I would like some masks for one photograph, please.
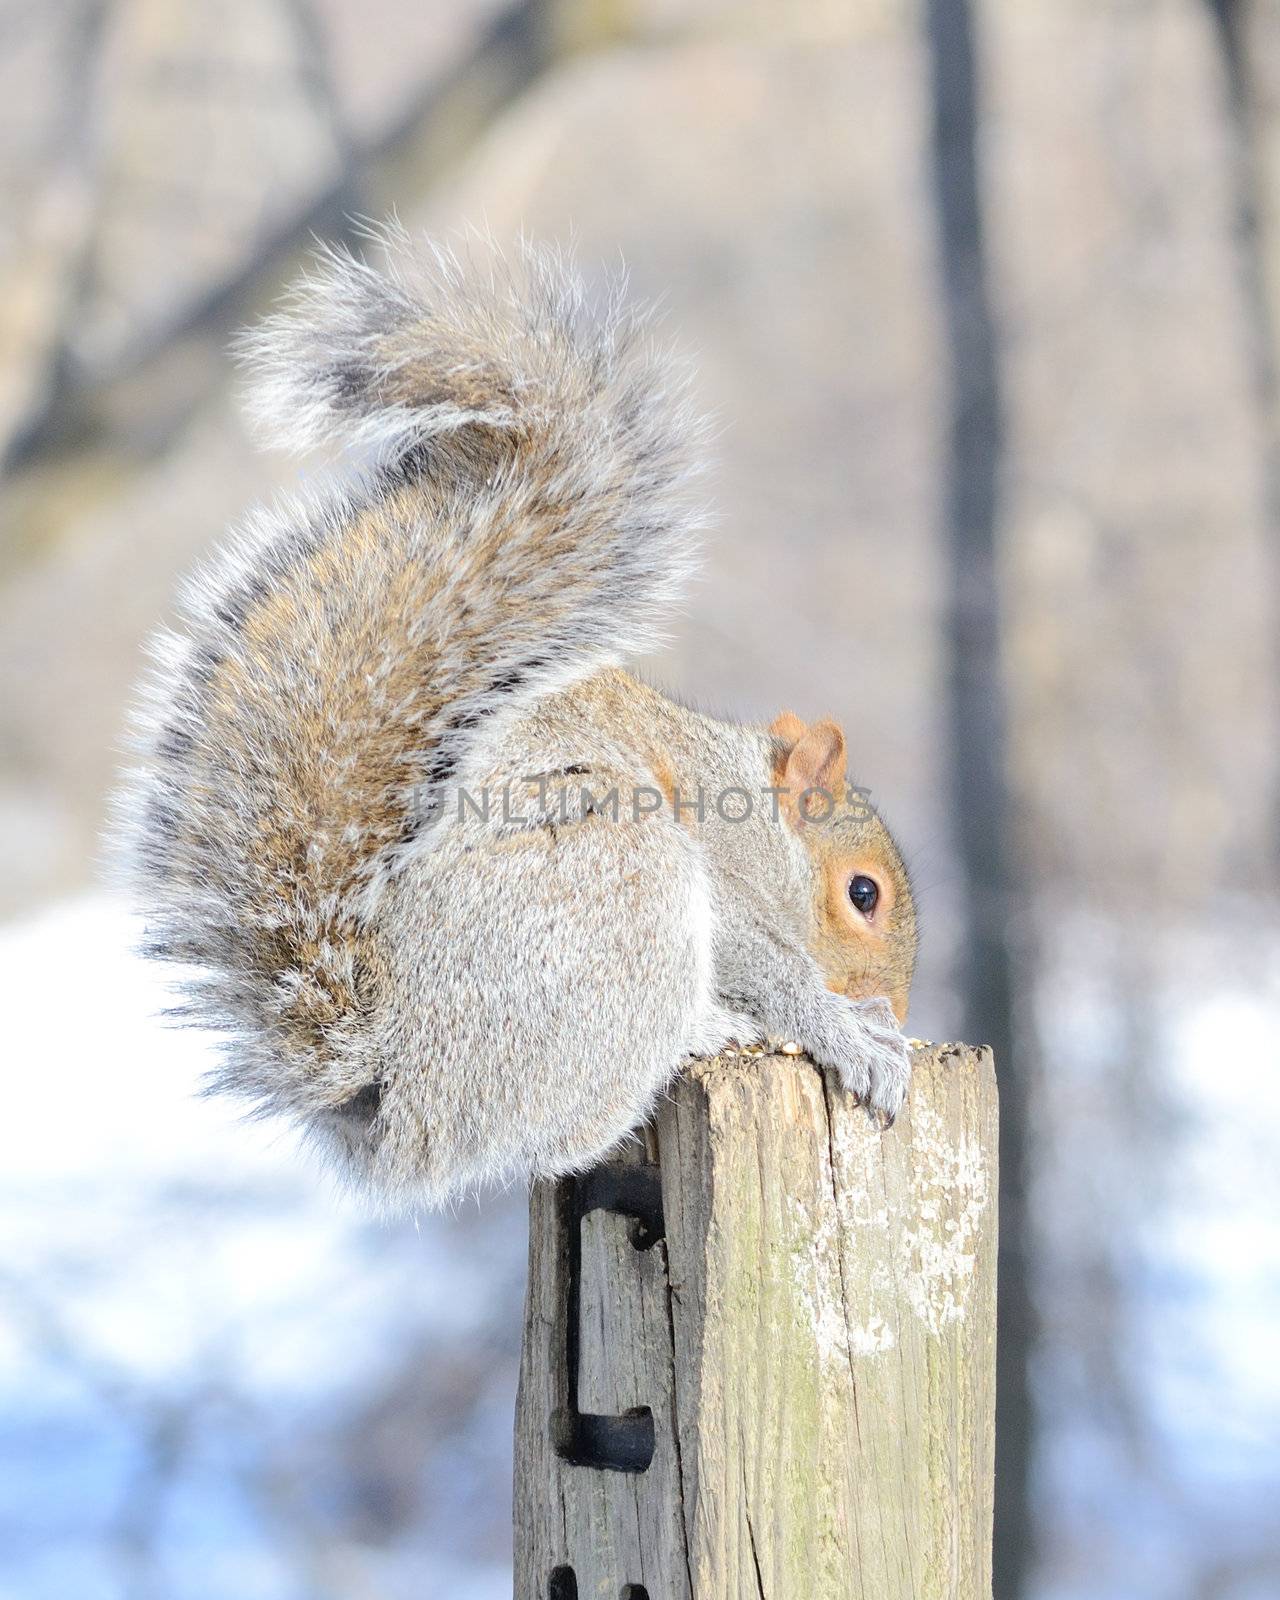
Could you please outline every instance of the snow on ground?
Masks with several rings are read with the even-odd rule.
[[[1051,1600],[1175,1600],[1212,1593],[1224,1600],[1273,1600],[1280,1587],[1280,1362],[1280,945],[1263,918],[1231,937],[1179,932],[1129,967],[1098,930],[1071,929],[1072,956],[1046,968],[1041,1019],[1047,1074],[1040,1113],[1041,1309],[1045,1336],[1036,1376],[1043,1409],[1038,1491],[1051,1554],[1039,1593]]]
[[[0,1121],[0,1600],[83,1600],[152,1593],[167,1600],[446,1593],[478,1600],[509,1593],[509,1463],[513,1365],[524,1257],[522,1203],[508,1196],[450,1218],[391,1225],[372,1218],[325,1177],[289,1133],[196,1092],[212,1048],[207,1037],[156,1020],[170,997],[156,972],[130,952],[137,929],[112,902],[84,899],[0,932],[7,1065],[4,1121]],[[387,1434],[397,1461],[358,1460],[363,1419]],[[419,1437],[384,1420],[400,1397],[420,1412]]]

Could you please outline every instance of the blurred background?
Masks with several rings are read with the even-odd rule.
[[[193,1095],[209,1046],[153,1020],[164,995],[130,951],[137,930],[95,878],[97,840],[143,636],[169,612],[175,579],[251,501],[298,480],[300,464],[255,453],[237,410],[228,336],[268,306],[317,236],[352,239],[359,216],[570,238],[587,267],[622,257],[699,365],[702,400],[719,415],[719,529],[677,643],[650,672],[711,707],[763,718],[783,707],[845,719],[854,766],[903,837],[921,889],[925,942],[911,1031],[995,1043],[1003,1104],[997,1600],[1268,1600],[1280,1595],[1280,923],[1275,895],[1280,854],[1280,0],[0,0],[0,954],[6,1075],[0,1113],[0,1598],[22,1600],[487,1600],[510,1594],[510,1436],[524,1263],[521,1196],[397,1226],[374,1223],[329,1188],[282,1132]]]

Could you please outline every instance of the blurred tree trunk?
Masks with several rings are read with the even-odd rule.
[[[1205,0],[1216,26],[1226,82],[1232,139],[1232,177],[1239,282],[1247,333],[1247,352],[1263,452],[1263,512],[1273,560],[1275,604],[1280,607],[1280,298],[1280,232],[1276,231],[1280,204],[1280,3],[1276,0]],[[1280,868],[1280,766],[1277,762],[1273,810],[1274,867]]]
[[[943,464],[943,536],[950,572],[948,697],[951,810],[961,881],[960,977],[963,1036],[990,1044],[1001,1067],[999,1319],[996,1389],[996,1490],[993,1587],[996,1600],[1015,1600],[1023,1593],[1033,1553],[1028,1491],[1032,1425],[1028,1371],[1033,1333],[1025,1248],[1028,1222],[1025,1180],[1026,1060],[1014,1049],[1012,928],[1016,891],[1008,794],[997,548],[1003,431],[996,335],[987,276],[977,139],[980,114],[972,12],[967,0],[929,0],[926,16],[932,68],[934,180],[950,360],[950,436]]]

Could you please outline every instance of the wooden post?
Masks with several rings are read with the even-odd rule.
[[[584,1177],[536,1186],[532,1197],[529,1280],[516,1436],[516,1600],[989,1600],[993,1471],[996,1220],[996,1091],[990,1053],[952,1045],[917,1049],[911,1098],[894,1128],[882,1134],[835,1082],[799,1057],[730,1057],[695,1065],[635,1145]]]

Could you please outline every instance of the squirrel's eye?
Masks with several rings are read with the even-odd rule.
[[[878,902],[879,896],[879,887],[873,879],[864,875],[856,875],[849,881],[848,892],[851,903],[863,916],[871,916]]]

